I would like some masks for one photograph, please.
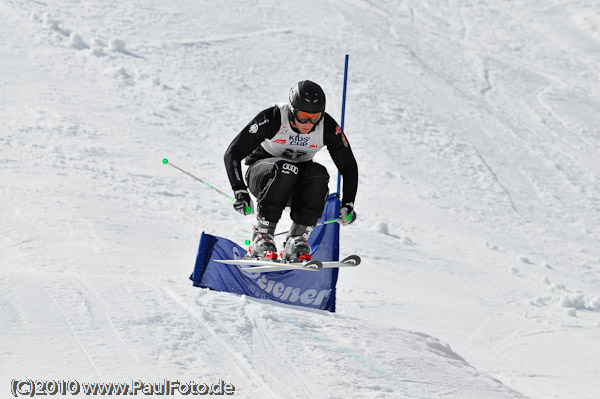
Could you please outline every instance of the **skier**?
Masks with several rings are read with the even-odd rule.
[[[358,182],[358,170],[356,161],[350,146],[341,128],[325,110],[326,101],[325,94],[319,85],[306,79],[291,87],[288,103],[277,104],[260,112],[233,140],[226,151],[224,158],[226,169],[235,197],[234,209],[245,215],[248,207],[254,214],[254,206],[248,191],[256,197],[258,206],[257,224],[254,228],[250,253],[253,257],[276,260],[278,255],[274,239],[275,228],[286,206],[290,205],[293,224],[286,238],[282,255],[285,261],[310,260],[310,247],[307,242],[309,235],[322,214],[328,194],[329,175],[325,167],[313,161],[315,154],[325,146],[344,179],[343,193],[340,212],[340,221],[344,226],[356,220],[354,203]],[[247,186],[242,177],[241,161],[244,157],[248,168],[245,176]]]

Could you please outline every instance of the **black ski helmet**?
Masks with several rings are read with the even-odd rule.
[[[305,80],[297,83],[290,89],[289,100],[290,110],[292,114],[297,110],[313,113],[324,112],[326,103],[325,93],[319,85],[309,80]]]

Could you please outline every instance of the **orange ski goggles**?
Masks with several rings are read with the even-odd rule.
[[[313,124],[317,124],[321,119],[323,114],[322,112],[312,113],[307,112],[298,110],[294,111],[294,116],[297,121],[302,124],[310,122]]]

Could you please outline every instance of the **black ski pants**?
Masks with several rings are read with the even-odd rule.
[[[329,174],[324,166],[312,161],[293,163],[280,158],[265,158],[257,161],[250,165],[246,173],[246,180],[250,191],[257,199],[259,216],[273,223],[278,222],[285,207],[290,205],[291,211],[290,217],[295,223],[311,226],[315,225],[322,214],[328,193]]]

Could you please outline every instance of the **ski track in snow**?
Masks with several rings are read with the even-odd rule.
[[[29,2],[10,0],[0,3],[0,91],[4,103],[0,113],[0,355],[0,385],[6,388],[11,378],[81,379],[89,382],[170,379],[233,382],[240,397],[507,398],[598,398],[600,227],[600,93],[598,11],[595,2],[436,2],[358,0],[310,2],[303,8],[267,1],[208,6],[185,0],[164,4],[157,2]],[[323,83],[333,117],[341,101],[341,65],[345,52],[351,55],[346,130],[361,168],[357,223],[342,230],[342,254],[361,253],[364,265],[339,273],[337,315],[308,311],[192,288],[188,280],[201,230],[243,242],[254,223],[231,212],[230,204],[159,163],[165,156],[225,190],[228,186],[221,157],[234,134],[259,110],[284,99],[293,81],[309,78]],[[316,157],[334,174],[335,166],[325,153]]]

